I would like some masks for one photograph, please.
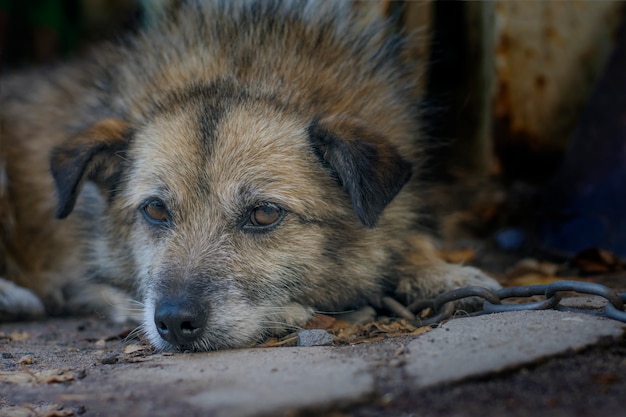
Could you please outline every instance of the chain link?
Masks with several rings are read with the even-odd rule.
[[[434,299],[426,301],[422,300],[417,301],[406,307],[391,297],[383,297],[381,301],[383,306],[397,315],[421,325],[432,325],[451,318],[455,313],[454,301],[460,301],[471,298],[483,299],[482,308],[466,315],[473,316],[499,312],[554,309],[558,310],[597,315],[626,323],[626,312],[624,308],[626,301],[626,293],[618,293],[602,284],[564,280],[549,284],[541,285],[510,287],[494,291],[482,287],[472,286],[457,289],[443,293]],[[602,297],[607,301],[604,310],[600,312],[588,309],[568,307],[561,304],[562,292],[573,292]],[[511,298],[525,298],[543,296],[544,300],[521,303],[503,303],[503,300]]]

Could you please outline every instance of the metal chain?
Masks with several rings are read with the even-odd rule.
[[[626,312],[624,308],[626,301],[626,293],[618,293],[602,284],[564,280],[549,284],[513,287],[505,288],[495,291],[483,287],[471,286],[457,289],[443,293],[434,299],[427,301],[417,301],[406,307],[391,297],[383,297],[381,301],[384,307],[401,317],[422,325],[434,325],[450,318],[455,314],[454,301],[477,297],[483,299],[482,309],[469,313],[469,317],[491,313],[512,311],[553,309],[581,313],[592,314],[620,321],[626,323]],[[560,293],[565,291],[599,296],[607,300],[604,310],[600,312],[587,309],[569,307],[559,304],[562,298]],[[522,303],[503,303],[502,301],[509,298],[526,298],[544,296],[545,300]]]

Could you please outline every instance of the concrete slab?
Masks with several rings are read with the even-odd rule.
[[[251,349],[211,354],[191,355],[170,364],[172,373],[185,375],[186,382],[204,388],[200,391],[184,399],[194,408],[208,412],[211,416],[253,416],[296,407],[303,407],[345,401],[355,401],[374,392],[374,376],[367,372],[368,366],[367,362],[358,356],[350,357],[339,355],[332,348],[309,347],[307,348]],[[126,376],[140,380],[158,377],[158,372],[154,370],[138,370]]]
[[[149,356],[145,362],[102,365],[89,369],[84,377],[70,385],[50,384],[36,384],[36,390],[28,380],[22,383],[15,379],[20,386],[13,384],[3,386],[0,377],[0,400],[5,396],[9,403],[24,404],[38,404],[42,403],[63,404],[65,409],[82,407],[90,412],[85,415],[103,417],[129,415],[138,417],[193,416],[237,417],[276,415],[287,410],[324,404],[352,403],[375,393],[375,381],[368,362],[357,354],[348,355],[340,349],[328,347],[288,348],[248,349],[203,353]],[[15,407],[4,410],[0,401],[0,417],[20,415]]]
[[[470,318],[461,318],[450,321],[438,328],[425,334],[409,343],[408,348],[410,355],[407,366],[407,372],[414,377],[415,386],[424,387],[442,383],[454,382],[469,377],[475,377],[518,367],[570,350],[578,350],[593,344],[606,337],[617,338],[626,332],[626,324],[616,321],[590,315],[550,310],[543,311],[524,311],[494,314]]]

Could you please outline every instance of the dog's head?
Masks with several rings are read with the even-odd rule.
[[[346,116],[307,116],[274,103],[271,98],[254,97],[208,87],[171,95],[144,122],[131,124],[115,119],[106,119],[84,130],[53,152],[51,166],[59,197],[57,216],[63,218],[72,212],[83,182],[90,181],[101,187],[103,199],[78,204],[105,206],[88,222],[103,223],[102,241],[93,256],[104,264],[123,259],[133,268],[116,268],[128,276],[109,278],[136,282],[145,307],[144,329],[155,347],[200,350],[245,346],[263,338],[269,331],[304,324],[314,309],[341,308],[380,288],[383,261],[388,255],[379,235],[374,232],[384,210],[411,176],[411,166],[385,138],[361,120]],[[105,264],[101,270],[116,270]]]

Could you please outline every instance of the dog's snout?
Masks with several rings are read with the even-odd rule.
[[[179,347],[186,347],[192,344],[201,337],[208,317],[207,309],[182,300],[167,299],[160,302],[156,305],[154,319],[157,330],[159,334],[163,339],[172,344]]]

